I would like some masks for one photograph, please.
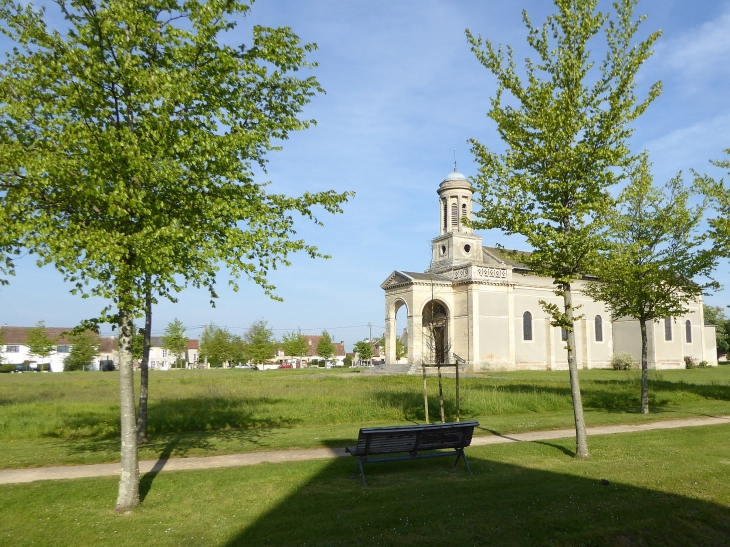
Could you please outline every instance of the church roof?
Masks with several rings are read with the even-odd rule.
[[[456,171],[449,173],[449,174],[444,180],[444,182],[449,181],[457,181],[461,180],[465,181],[468,179],[462,173]]]
[[[411,272],[402,271],[404,272],[401,272],[407,275],[416,281],[432,281],[430,280],[439,281],[444,281],[451,282],[452,280],[445,276],[439,274]]]
[[[419,282],[427,282],[446,283],[450,284],[452,280],[445,276],[434,273],[409,272],[395,270],[380,286],[384,289],[396,286],[408,285]]]
[[[514,258],[498,248],[494,247],[483,246],[482,248],[485,255],[485,262],[490,262],[487,258],[489,255],[514,268],[519,269],[529,270],[529,267]],[[518,253],[521,255],[530,255],[530,252],[513,250],[512,252]]]

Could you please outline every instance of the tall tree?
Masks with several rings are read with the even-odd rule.
[[[585,272],[592,271],[598,251],[602,246],[602,219],[613,203],[607,190],[620,179],[630,157],[627,141],[632,132],[629,123],[640,115],[660,92],[660,83],[653,84],[645,100],[639,101],[635,93],[635,78],[640,65],[651,55],[651,47],[660,34],[652,32],[646,40],[631,44],[643,18],[633,21],[634,0],[619,0],[614,5],[615,12],[608,15],[597,11],[597,0],[553,0],[558,12],[549,16],[542,27],[534,27],[525,11],[522,17],[527,28],[527,42],[537,56],[537,61],[525,59],[526,80],[519,76],[512,49],[495,48],[491,42],[466,31],[472,50],[483,65],[496,76],[499,86],[488,115],[497,125],[497,130],[507,150],[496,154],[474,138],[470,142],[480,169],[474,181],[481,209],[475,214],[474,227],[484,229],[498,228],[509,234],[522,234],[534,252],[519,257],[534,274],[553,278],[562,305],[543,302],[544,309],[551,315],[553,326],[565,328],[568,333],[567,350],[576,429],[576,454],[579,459],[589,457],[577,367],[572,283]],[[603,29],[605,34],[607,54],[596,64],[588,45]],[[505,94],[515,100],[502,101]]]
[[[713,248],[720,258],[730,259],[730,183],[722,179],[717,180],[706,174],[702,176],[695,173],[695,181],[702,192],[709,199],[715,214],[707,221],[710,227],[708,233],[713,243]],[[717,344],[718,352],[730,352],[730,325],[722,309],[715,309],[706,306],[706,321],[717,325]],[[727,170],[730,175],[730,148],[724,151],[726,155],[725,159],[710,161],[714,166]]]
[[[172,322],[167,325],[161,340],[164,348],[175,356],[175,362],[176,366],[180,366],[180,364],[184,358],[187,348],[188,339],[185,335],[185,326],[179,319],[175,318]]]
[[[50,356],[56,352],[56,341],[49,337],[46,330],[44,321],[39,321],[35,327],[28,331],[26,343],[31,354],[37,356],[41,360],[49,360],[47,363],[50,369]],[[39,371],[43,363],[38,363]]]
[[[146,293],[172,299],[188,282],[207,289],[214,300],[216,276],[222,264],[230,270],[234,281],[244,274],[271,295],[274,288],[267,280],[268,269],[289,264],[290,253],[301,251],[320,258],[316,248],[295,237],[293,213],[317,221],[314,207],[337,214],[350,194],[328,191],[293,197],[268,192],[254,180],[253,166],[266,167],[266,155],[292,132],[307,128],[313,121],[298,118],[303,108],[321,88],[313,76],[299,77],[300,69],[314,66],[305,59],[316,45],[302,45],[291,29],[255,26],[250,44],[236,48],[223,44],[221,38],[235,28],[235,19],[247,16],[251,7],[245,0],[175,1],[165,0],[55,0],[66,22],[49,28],[44,10],[12,0],[1,0],[0,28],[16,45],[0,68],[0,226],[10,225],[13,241],[1,240],[4,256],[21,246],[36,253],[41,264],[54,264],[78,292],[108,298],[117,310],[119,333],[122,466],[116,507],[120,512],[134,508],[139,503],[135,408],[131,347],[134,318],[143,313]]]
[[[706,325],[716,325],[716,347],[718,355],[723,354],[727,355],[730,350],[730,322],[727,317],[723,308],[718,306],[703,305],[704,319]]]
[[[233,335],[225,328],[218,327],[215,324],[205,325],[201,338],[199,352],[200,359],[206,359],[211,367],[220,367],[227,363],[237,361],[241,353],[241,341],[237,337]]]
[[[90,368],[99,352],[100,344],[99,336],[93,332],[88,330],[82,332],[70,334],[68,336],[69,341],[72,346],[69,354],[64,360],[64,371],[76,371],[90,369]]]
[[[136,430],[136,436],[138,444],[146,444],[148,440],[147,434],[148,412],[149,388],[149,361],[151,346],[152,312],[152,304],[153,300],[151,290],[148,285],[145,294],[145,306],[144,310],[145,326],[142,330],[142,349],[140,365],[140,390],[138,412]]]
[[[372,344],[368,341],[357,341],[354,346],[354,351],[359,357],[361,363],[365,361],[371,361],[373,354],[373,349]]]
[[[334,356],[335,350],[330,334],[325,330],[324,330],[317,344],[316,352],[319,356],[326,360],[330,359]]]
[[[265,320],[261,319],[256,321],[252,324],[244,335],[243,339],[245,346],[246,357],[255,363],[264,363],[275,356],[276,350],[276,342],[273,334],[273,330],[270,328]]]
[[[294,357],[295,356],[302,357],[307,354],[308,350],[307,340],[301,333],[301,329],[284,334],[282,338],[282,348],[285,354],[286,355]]]
[[[614,320],[627,316],[639,321],[641,337],[641,413],[649,413],[648,380],[648,344],[647,325],[661,319],[685,314],[688,310],[688,304],[698,299],[706,287],[714,284],[701,285],[696,281],[697,277],[710,275],[715,264],[714,253],[704,248],[705,236],[697,233],[704,211],[703,205],[693,207],[688,204],[693,193],[683,185],[681,174],[668,181],[663,189],[654,186],[646,153],[637,160],[631,175],[631,181],[620,195],[617,209],[608,216],[610,246],[598,259],[595,272],[600,272],[600,281],[586,285],[584,292],[596,299],[605,302]]]

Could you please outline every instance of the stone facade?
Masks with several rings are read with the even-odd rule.
[[[440,234],[432,240],[432,264],[425,273],[394,271],[381,286],[385,290],[386,310],[386,364],[395,364],[396,314],[403,305],[407,308],[408,361],[412,364],[463,359],[470,370],[567,370],[567,353],[562,329],[551,326],[549,318],[540,305],[539,300],[555,303],[562,308],[563,300],[555,295],[552,280],[534,275],[523,265],[502,255],[498,249],[483,246],[482,239],[461,223],[461,218],[471,218],[472,189],[467,179],[455,170],[439,186]],[[575,323],[577,365],[582,368],[608,368],[613,354],[628,352],[640,363],[641,347],[638,321],[624,319],[613,321],[605,305],[584,295],[580,288],[591,279],[574,281],[574,303],[584,317]],[[685,356],[713,365],[717,364],[714,326],[704,325],[702,299],[690,304],[688,314],[649,325],[648,338],[649,367],[658,369],[683,368]]]

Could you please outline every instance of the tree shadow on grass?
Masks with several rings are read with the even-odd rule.
[[[162,452],[161,452],[158,460],[150,471],[144,474],[139,481],[139,492],[140,502],[144,501],[151,488],[153,482],[156,477],[163,469],[165,465],[173,453],[175,448],[179,443],[179,438],[174,438],[168,442]]]
[[[624,483],[609,477],[609,484],[602,484],[600,476],[588,477],[520,466],[490,458],[489,448],[467,449],[473,475],[469,475],[462,462],[453,470],[448,458],[365,465],[365,471],[370,487],[362,487],[359,480],[349,480],[356,459],[338,458],[294,489],[291,494],[226,543],[226,547],[261,545],[281,546],[300,545],[330,547],[417,545],[582,545],[586,546],[647,545],[678,546],[694,545],[725,546],[730,544],[730,508],[714,503]],[[585,469],[601,472],[584,461]],[[579,469],[570,468],[570,473],[582,473]]]
[[[221,442],[241,444],[245,443],[260,444],[277,429],[294,427],[301,421],[297,418],[260,416],[258,411],[263,404],[276,406],[281,400],[269,398],[249,398],[202,397],[198,398],[173,399],[151,402],[148,411],[148,435],[151,441],[142,447],[145,452],[157,452],[159,459],[169,452],[168,456],[183,457],[194,451],[200,453]],[[112,421],[92,412],[78,412],[63,418],[60,429],[45,436],[62,439],[67,446],[67,451],[72,454],[118,451],[120,446],[118,418]]]

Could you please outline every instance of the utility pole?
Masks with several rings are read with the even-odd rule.
[[[371,353],[372,351],[372,323],[370,322],[368,323],[369,329],[369,340],[368,342],[371,346]],[[370,363],[368,364],[372,364],[372,358],[371,356]]]

